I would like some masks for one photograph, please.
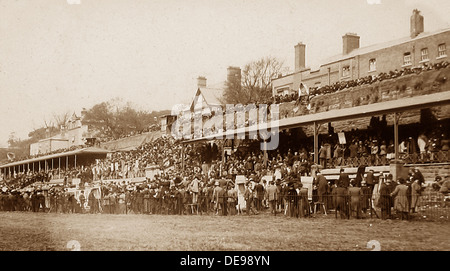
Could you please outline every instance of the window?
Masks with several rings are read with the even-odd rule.
[[[369,71],[376,71],[376,59],[370,59],[369,62]]]
[[[438,47],[438,57],[443,57],[447,56],[446,51],[446,45],[444,42],[442,45],[441,43]]]
[[[342,69],[342,77],[349,77],[350,75],[350,66],[344,66]]]
[[[403,61],[403,65],[410,65],[412,64],[411,59],[411,53],[409,52],[405,53],[404,52]]]
[[[428,48],[423,48],[421,51],[421,61],[427,61],[429,60],[428,53]]]

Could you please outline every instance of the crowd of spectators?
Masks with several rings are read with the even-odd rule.
[[[309,99],[315,96],[333,93],[352,87],[364,85],[368,85],[390,79],[392,79],[411,74],[419,74],[422,72],[432,70],[439,70],[445,68],[449,65],[449,61],[443,61],[441,62],[428,64],[424,63],[420,66],[411,68],[405,67],[399,70],[397,68],[393,71],[380,73],[372,76],[370,75],[361,78],[345,81],[341,81],[328,85],[318,87],[314,86],[309,88]],[[278,104],[288,102],[297,101],[299,97],[298,91],[294,94],[290,94],[278,95],[274,97],[274,103]]]
[[[275,215],[279,213],[293,217],[309,217],[317,202],[322,202],[326,210],[333,209],[340,212],[344,218],[352,215],[358,217],[371,213],[372,195],[376,190],[380,200],[374,206],[381,209],[382,219],[392,218],[391,209],[396,210],[395,198],[397,197],[387,180],[388,192],[382,189],[375,190],[374,184],[378,183],[378,179],[375,175],[364,177],[362,181],[350,180],[341,184],[342,180],[321,182],[320,173],[314,178],[313,197],[309,202],[308,191],[301,182],[301,176],[311,176],[312,156],[305,147],[295,151],[288,149],[286,153],[278,151],[270,152],[265,160],[262,151],[237,151],[226,156],[225,161],[216,159],[206,166],[198,150],[192,147],[184,150],[185,157],[181,156],[181,146],[170,137],[162,137],[153,142],[146,143],[136,150],[114,153],[111,157],[78,170],[70,169],[62,173],[67,177],[81,177],[78,194],[73,191],[73,185],[67,180],[61,185],[52,185],[47,182],[56,171],[43,176],[42,171],[36,175],[20,176],[19,180],[34,181],[40,185],[34,186],[30,183],[15,183],[0,194],[0,211],[24,211],[70,213],[151,214],[164,214],[173,215],[192,214],[237,215],[242,214],[251,215],[268,210]],[[120,168],[124,165],[136,165],[136,161],[140,165],[156,165],[164,170],[157,174],[154,179],[146,178],[141,182],[133,183],[128,178],[139,175],[129,167]],[[422,188],[423,175],[411,171],[409,178],[404,181],[410,187],[417,181]],[[234,184],[238,175],[246,175],[243,198],[239,199],[239,191]],[[357,207],[352,202],[352,191],[357,189],[360,196]],[[121,161],[117,171],[107,171],[117,161]],[[106,171],[95,174],[96,167],[102,168],[102,164],[106,166]],[[190,162],[183,168],[181,164],[183,158]],[[270,182],[264,179],[268,175],[273,176]],[[444,182],[438,182],[440,187],[448,185]],[[415,211],[415,204],[413,210],[407,209],[408,214]],[[345,199],[344,203],[340,203],[341,196]],[[245,208],[241,203],[245,200]],[[390,199],[383,203],[384,198]],[[404,180],[398,180],[400,185]],[[100,190],[91,189],[96,187]]]

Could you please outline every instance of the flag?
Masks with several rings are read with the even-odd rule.
[[[8,160],[12,160],[11,161],[15,159],[15,154],[12,152],[8,152],[7,155]]]
[[[299,88],[299,98],[300,100],[302,96],[306,96],[307,109],[309,110],[311,109],[310,100],[310,92],[308,87],[304,83],[300,83]]]

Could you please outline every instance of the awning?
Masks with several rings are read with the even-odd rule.
[[[96,147],[87,147],[89,148],[85,148],[71,151],[53,154],[19,161],[6,164],[0,166],[0,168],[5,168],[20,165],[32,163],[57,158],[75,155],[106,155],[106,154],[111,152],[111,151],[103,149]]]
[[[402,112],[410,110],[421,109],[450,104],[450,91],[446,91],[425,95],[416,96],[399,100],[394,100],[353,107],[327,111],[318,113],[286,118],[271,122],[259,124],[232,130],[205,137],[201,137],[183,141],[183,144],[219,139],[234,138],[234,136],[242,134],[243,135],[251,133],[256,134],[260,131],[269,130],[276,127],[280,130],[289,129],[316,124],[321,124],[331,122],[354,119],[379,115]]]

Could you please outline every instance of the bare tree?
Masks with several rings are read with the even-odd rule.
[[[272,95],[272,79],[278,76],[283,69],[283,62],[274,57],[268,56],[270,57],[264,57],[258,60],[247,63],[242,71],[242,78],[241,82],[227,82],[227,88],[224,94],[224,99],[226,103],[232,104],[243,103],[241,104],[258,103],[262,103],[268,101]]]
[[[71,115],[70,111],[66,111],[59,114],[53,113],[53,119],[55,126],[59,129],[66,124],[66,122],[70,119]]]

